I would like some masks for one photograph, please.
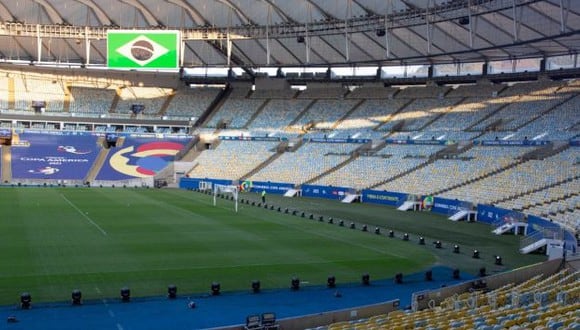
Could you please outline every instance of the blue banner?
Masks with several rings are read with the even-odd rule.
[[[496,145],[505,146],[534,146],[547,145],[551,143],[551,141],[525,140],[484,140],[480,141],[474,141],[474,145],[491,146],[498,146]]]
[[[307,197],[315,197],[331,199],[342,200],[346,195],[346,193],[352,190],[352,188],[342,187],[327,186],[313,185],[302,185],[301,190],[302,188],[302,196]]]
[[[524,216],[522,213],[515,211],[482,204],[477,205],[477,221],[490,224],[495,224],[501,221],[524,221]]]
[[[257,136],[247,136],[242,135],[238,136],[220,136],[218,137],[220,140],[224,140],[245,141],[283,141],[288,139],[284,137],[283,138],[277,137],[261,136],[263,137]]]
[[[362,144],[367,143],[373,141],[370,139],[366,139],[360,138],[362,139],[350,138],[303,138],[303,141],[310,142],[334,143],[355,143]]]
[[[469,202],[462,201],[443,198],[439,197],[435,197],[433,206],[431,210],[433,212],[441,214],[450,215],[454,214],[460,211],[467,210],[472,210],[472,204]]]
[[[241,182],[241,186],[249,187],[243,190],[250,189],[247,191],[256,192],[260,192],[264,190],[269,194],[277,194],[282,195],[288,190],[294,188],[294,184],[290,183],[269,182],[257,181],[245,181]]]
[[[230,185],[232,184],[232,180],[219,179],[201,178],[181,178],[180,182],[179,183],[179,188],[184,189],[196,189],[200,188],[200,183],[203,182],[208,182],[212,184]]]
[[[408,194],[396,192],[384,191],[372,190],[366,189],[362,191],[362,202],[367,203],[371,203],[388,205],[393,206],[398,206],[405,202],[408,198]]]
[[[538,216],[532,215],[528,215],[528,224],[527,235],[529,235],[533,233],[541,230],[544,229],[559,230],[560,226],[557,224],[545,219]]]
[[[580,146],[580,140],[574,140],[570,141],[570,146],[575,147]]]
[[[408,138],[410,139],[387,139],[384,141],[388,144],[401,144],[432,145],[445,145],[449,143],[449,141],[447,140],[415,140]]]
[[[578,243],[576,238],[574,234],[568,231],[565,231],[564,233],[565,249],[572,252],[572,253],[576,253],[577,251]]]

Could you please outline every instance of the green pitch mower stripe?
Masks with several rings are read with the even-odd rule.
[[[9,188],[0,188],[1,217],[0,226],[3,261],[0,265],[0,304],[14,304],[23,291],[32,292],[34,302],[69,300],[72,289],[81,289],[84,299],[102,299],[118,296],[120,287],[130,286],[133,296],[163,295],[169,283],[177,284],[181,293],[207,293],[211,282],[220,281],[223,291],[247,290],[252,280],[259,279],[264,289],[287,288],[291,277],[296,276],[312,285],[324,285],[328,275],[334,275],[339,283],[359,282],[361,274],[369,272],[374,279],[391,277],[398,272],[408,273],[424,270],[436,263],[450,264],[460,261],[462,270],[466,267],[477,269],[485,259],[473,262],[468,254],[454,255],[447,248],[439,252],[431,247],[341,227],[243,204],[237,214],[233,211],[233,202],[219,198],[217,207],[213,206],[212,196],[182,190],[117,188]],[[338,218],[337,214],[352,215],[352,220],[363,219],[369,223],[400,217],[401,213],[382,207],[351,205],[347,208],[334,201],[278,198],[270,195],[268,200],[283,207],[309,209]],[[445,240],[455,237],[457,223],[431,216],[429,225],[452,233]],[[414,228],[422,215],[408,213],[400,223],[411,234],[426,227]],[[508,238],[492,238],[493,245],[507,250],[518,243]],[[484,232],[470,234],[470,240],[488,241],[490,234],[487,228]],[[503,253],[505,263],[511,264],[517,258]],[[491,248],[482,248],[484,258]],[[529,262],[524,258],[518,258],[517,262]],[[468,229],[459,224],[467,234]]]

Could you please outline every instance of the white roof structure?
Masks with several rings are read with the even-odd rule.
[[[580,48],[580,1],[573,0],[280,0],[7,0],[0,3],[0,59],[97,65],[106,63],[106,29],[182,29],[183,47],[181,64],[187,67],[236,66],[240,67],[281,66],[334,66],[359,64],[380,65],[425,64],[476,62],[576,54]]]

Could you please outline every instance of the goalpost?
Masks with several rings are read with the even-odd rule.
[[[214,184],[213,187],[213,205],[216,206],[217,204],[217,195],[221,193],[231,193],[233,197],[235,204],[234,204],[236,214],[238,211],[238,187],[233,185],[226,185]]]

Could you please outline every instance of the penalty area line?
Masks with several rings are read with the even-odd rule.
[[[103,229],[89,217],[84,213],[72,202],[63,194],[61,194],[62,198],[73,208],[80,214],[91,224],[99,230],[104,236],[108,236],[107,232]]]

